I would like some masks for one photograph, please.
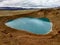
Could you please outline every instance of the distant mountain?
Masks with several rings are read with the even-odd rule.
[[[0,10],[24,10],[24,8],[20,8],[10,7],[0,7]]]

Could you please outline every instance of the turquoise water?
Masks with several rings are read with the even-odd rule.
[[[11,20],[4,24],[7,26],[11,28],[17,29],[18,30],[22,30],[36,34],[46,34],[52,31],[52,22],[49,22],[51,21],[47,18],[31,18],[23,17],[25,18],[20,18],[13,20]]]

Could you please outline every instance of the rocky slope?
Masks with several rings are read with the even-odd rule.
[[[60,9],[41,9],[42,10],[35,11],[30,13],[26,13],[26,14],[20,14],[18,13],[16,15],[13,16],[13,15],[12,16],[0,16],[0,45],[60,45]],[[6,26],[4,23],[7,22],[8,20],[15,19],[15,18],[19,18],[19,17],[26,17],[27,16],[27,17],[36,17],[36,18],[39,18],[39,17],[46,17],[49,18],[52,22],[53,23],[53,27],[52,27],[53,29],[52,29],[53,31],[52,32],[46,35],[36,35],[36,34],[31,34],[32,33],[24,32],[24,31],[19,31],[19,30],[13,29]],[[2,12],[2,14],[4,13]],[[0,14],[1,15],[1,13]],[[1,11],[0,11],[1,12]],[[7,13],[6,13],[7,14]],[[15,14],[15,13],[14,13]]]

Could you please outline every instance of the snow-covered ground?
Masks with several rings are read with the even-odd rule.
[[[25,8],[51,8],[56,7],[60,7],[60,0],[0,0],[0,7],[12,7]]]

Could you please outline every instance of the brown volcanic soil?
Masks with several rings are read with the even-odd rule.
[[[13,16],[1,16],[0,19],[0,45],[60,45],[60,9],[47,9],[49,10],[45,9],[44,9],[34,12],[24,14],[20,14]],[[36,17],[37,18],[42,17],[46,17],[50,19],[52,21],[53,25],[53,31],[46,35],[38,35],[30,33],[24,31],[20,31],[15,29],[10,28],[3,24],[9,20],[21,17],[30,17],[28,16],[32,17]],[[3,12],[2,11],[2,13],[3,13]]]

